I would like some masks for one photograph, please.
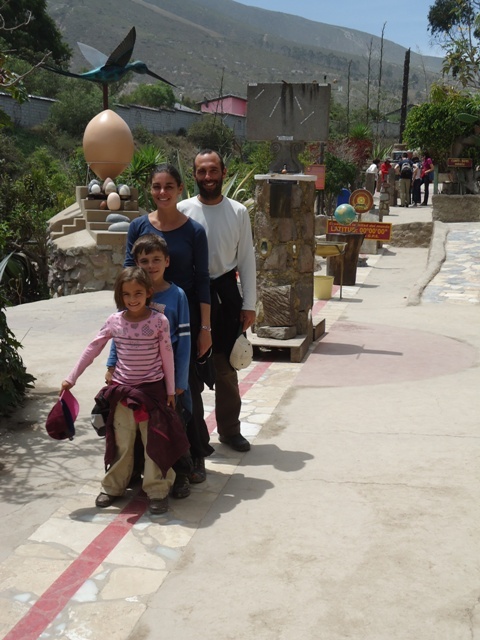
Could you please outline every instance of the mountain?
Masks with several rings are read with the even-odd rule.
[[[76,72],[90,68],[77,46],[78,41],[94,47],[109,55],[125,36],[132,26],[136,26],[137,36],[133,59],[144,61],[151,70],[177,84],[177,98],[183,95],[200,100],[230,93],[245,96],[249,82],[328,82],[333,85],[335,101],[346,103],[349,83],[351,106],[364,105],[366,100],[369,51],[370,55],[370,103],[373,107],[378,81],[381,38],[364,32],[312,21],[283,13],[246,6],[232,0],[104,0],[77,0],[74,4],[61,0],[48,0],[47,9],[74,52],[71,69]],[[388,40],[383,40],[382,105],[385,111],[394,110],[400,106],[405,48]],[[440,75],[441,59],[411,52],[409,102],[424,101],[432,80]],[[148,77],[134,75],[131,82],[149,81]]]

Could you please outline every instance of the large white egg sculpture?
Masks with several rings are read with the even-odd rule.
[[[134,152],[134,143],[132,134],[126,122],[112,110],[108,109],[96,115],[88,124],[83,135],[83,147],[85,159],[90,168],[100,179],[104,180],[108,177],[114,179],[128,166],[132,159]]]

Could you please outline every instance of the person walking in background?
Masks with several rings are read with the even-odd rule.
[[[140,432],[144,448],[145,463],[142,487],[149,499],[149,507],[152,514],[162,514],[168,510],[168,494],[176,476],[171,467],[188,449],[188,441],[180,420],[175,411],[175,390],[174,361],[168,320],[163,314],[148,307],[153,291],[151,279],[142,268],[130,267],[122,271],[116,279],[114,297],[118,311],[108,317],[95,339],[86,347],[76,365],[61,385],[61,391],[71,389],[84,371],[101,352],[110,339],[115,339],[117,360],[110,385],[103,388],[95,399],[108,403],[109,411],[106,424],[105,461],[106,474],[102,482],[102,490],[95,500],[96,507],[107,508],[126,491],[133,471],[136,434]]]
[[[421,170],[422,166],[420,161],[418,157],[415,157],[412,159],[413,163],[412,186],[412,194],[413,206],[416,207],[421,204],[421,186],[422,182],[421,175]]]
[[[215,394],[215,410],[219,441],[238,451],[249,451],[250,443],[240,432],[240,419],[241,401],[236,370],[229,364],[229,355],[240,330],[245,331],[255,322],[256,288],[256,265],[249,214],[245,206],[222,195],[222,187],[226,172],[224,161],[219,153],[210,149],[202,149],[194,159],[194,177],[199,190],[198,196],[182,201],[178,205],[179,209],[191,219],[201,224],[206,230],[209,248],[209,267],[212,297],[212,340],[216,373]],[[237,270],[240,278],[242,296],[237,285]]]
[[[404,152],[401,159],[395,167],[398,168],[399,176],[399,184],[400,206],[403,207],[408,207],[410,203],[410,193],[413,171],[413,162],[408,157],[408,153]]]
[[[377,188],[379,171],[380,159],[376,157],[366,171],[366,188],[370,191],[373,196]]]
[[[130,222],[127,240],[125,266],[136,264],[132,253],[133,245],[138,238],[146,234],[157,234],[164,238],[167,244],[170,259],[164,275],[165,280],[174,283],[184,291],[188,299],[190,319],[191,345],[191,354],[189,376],[189,387],[192,403],[192,415],[187,424],[187,431],[193,462],[193,470],[188,478],[190,483],[200,483],[206,480],[206,475],[204,458],[212,454],[214,450],[209,443],[210,436],[204,418],[204,411],[202,397],[203,384],[196,372],[195,361],[206,354],[212,346],[210,315],[210,281],[208,267],[208,249],[206,232],[202,225],[182,213],[177,206],[178,200],[183,190],[183,184],[178,170],[172,164],[161,164],[153,170],[151,176],[151,193],[157,209]],[[178,474],[173,493],[188,493],[187,482],[182,474]]]
[[[380,175],[381,179],[380,182],[383,182],[388,180],[389,172],[392,167],[391,162],[391,158],[387,157],[381,165],[380,168]]]
[[[421,174],[422,181],[424,186],[424,196],[422,204],[424,206],[428,205],[429,191],[429,186],[433,179],[434,166],[432,160],[428,151],[424,151],[423,156]]]

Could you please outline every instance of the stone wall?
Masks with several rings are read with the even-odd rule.
[[[476,222],[480,221],[480,195],[448,195],[438,194],[432,196],[432,208],[433,206],[432,220],[449,223],[458,222]]]
[[[393,225],[392,226],[391,240],[386,244],[393,246],[410,248],[421,247],[429,247],[433,231],[433,222],[413,222]]]
[[[8,115],[16,126],[20,126],[26,128],[33,128],[40,125],[45,122],[49,115],[51,106],[56,100],[40,97],[31,97],[29,101],[21,104],[12,99],[9,95],[0,92],[0,109]]]
[[[205,117],[204,113],[181,107],[170,109],[158,109],[135,105],[124,105],[114,104],[110,107],[125,120],[131,129],[141,126],[148,131],[155,134],[165,134],[170,133],[177,134],[181,131],[188,131],[191,125]],[[7,94],[0,93],[0,107],[12,120],[16,126],[31,128],[43,124],[48,118],[52,104],[56,102],[55,100],[31,95],[29,101],[20,105]],[[222,119],[226,126],[232,129],[236,137],[244,140],[246,133],[246,117],[222,113]]]
[[[56,297],[103,290],[113,290],[115,279],[123,265],[125,253],[125,244],[107,245],[97,245],[88,231],[84,230],[61,238],[53,242],[49,242],[49,288],[51,297]]]

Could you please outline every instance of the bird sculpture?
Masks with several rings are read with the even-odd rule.
[[[136,39],[136,31],[134,26],[132,28],[124,39],[109,56],[88,45],[79,42],[77,43],[83,55],[94,67],[93,69],[84,73],[77,74],[55,67],[42,63],[42,67],[50,71],[66,76],[91,81],[101,84],[103,89],[103,104],[104,110],[108,109],[108,83],[117,82],[123,78],[125,74],[131,71],[142,74],[146,74],[175,88],[175,85],[162,77],[149,70],[147,66],[144,62],[138,61],[129,62],[132,56],[133,51]]]

